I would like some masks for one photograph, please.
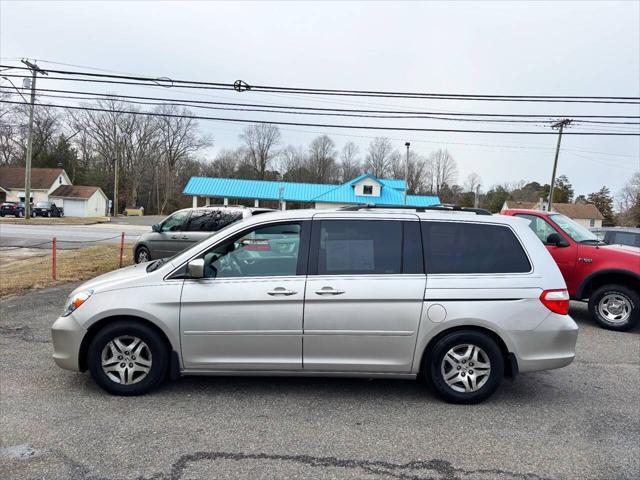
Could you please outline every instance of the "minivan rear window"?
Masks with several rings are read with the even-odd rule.
[[[531,266],[526,254],[512,230],[506,226],[457,222],[430,222],[422,222],[423,243],[426,272],[436,274],[514,273],[523,273],[531,271]]]

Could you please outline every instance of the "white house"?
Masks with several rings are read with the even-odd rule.
[[[62,206],[65,216],[86,217],[98,217],[107,215],[108,203],[108,199],[100,187],[92,186],[82,186],[62,185],[49,195],[49,200],[59,206]]]
[[[552,211],[562,214],[572,219],[583,226],[588,228],[601,227],[604,217],[595,205],[590,203],[552,203]],[[547,207],[547,203],[543,201],[535,202],[516,201],[506,200],[501,210],[514,209],[530,209],[546,211]]]
[[[69,185],[72,183],[63,168],[33,168],[31,171],[31,185],[30,198],[33,203],[41,201],[48,201],[50,194],[59,187],[65,185]],[[0,202],[5,201],[24,202],[25,198],[25,167],[0,167]]]

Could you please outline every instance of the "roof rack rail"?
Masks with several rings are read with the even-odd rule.
[[[433,211],[456,211],[474,213],[477,215],[492,215],[492,213],[485,209],[477,208],[462,207],[458,205],[446,204],[442,204],[427,206],[390,206],[371,204],[359,204],[357,205],[347,206],[339,208],[340,211],[357,211],[365,209],[397,209],[410,210],[418,212]]]

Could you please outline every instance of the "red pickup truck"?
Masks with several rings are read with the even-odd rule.
[[[640,248],[617,245],[609,245],[601,241],[589,230],[567,217],[558,213],[533,210],[510,209],[500,212],[504,215],[516,216],[530,220],[530,227],[545,245],[556,262],[564,277],[571,298],[575,300],[588,300],[590,313],[596,322],[603,328],[621,331],[630,329],[640,321]]]

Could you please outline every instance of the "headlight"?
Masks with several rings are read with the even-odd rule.
[[[62,316],[67,316],[77,309],[90,298],[93,293],[93,290],[88,290],[79,292],[69,297],[65,306]]]

